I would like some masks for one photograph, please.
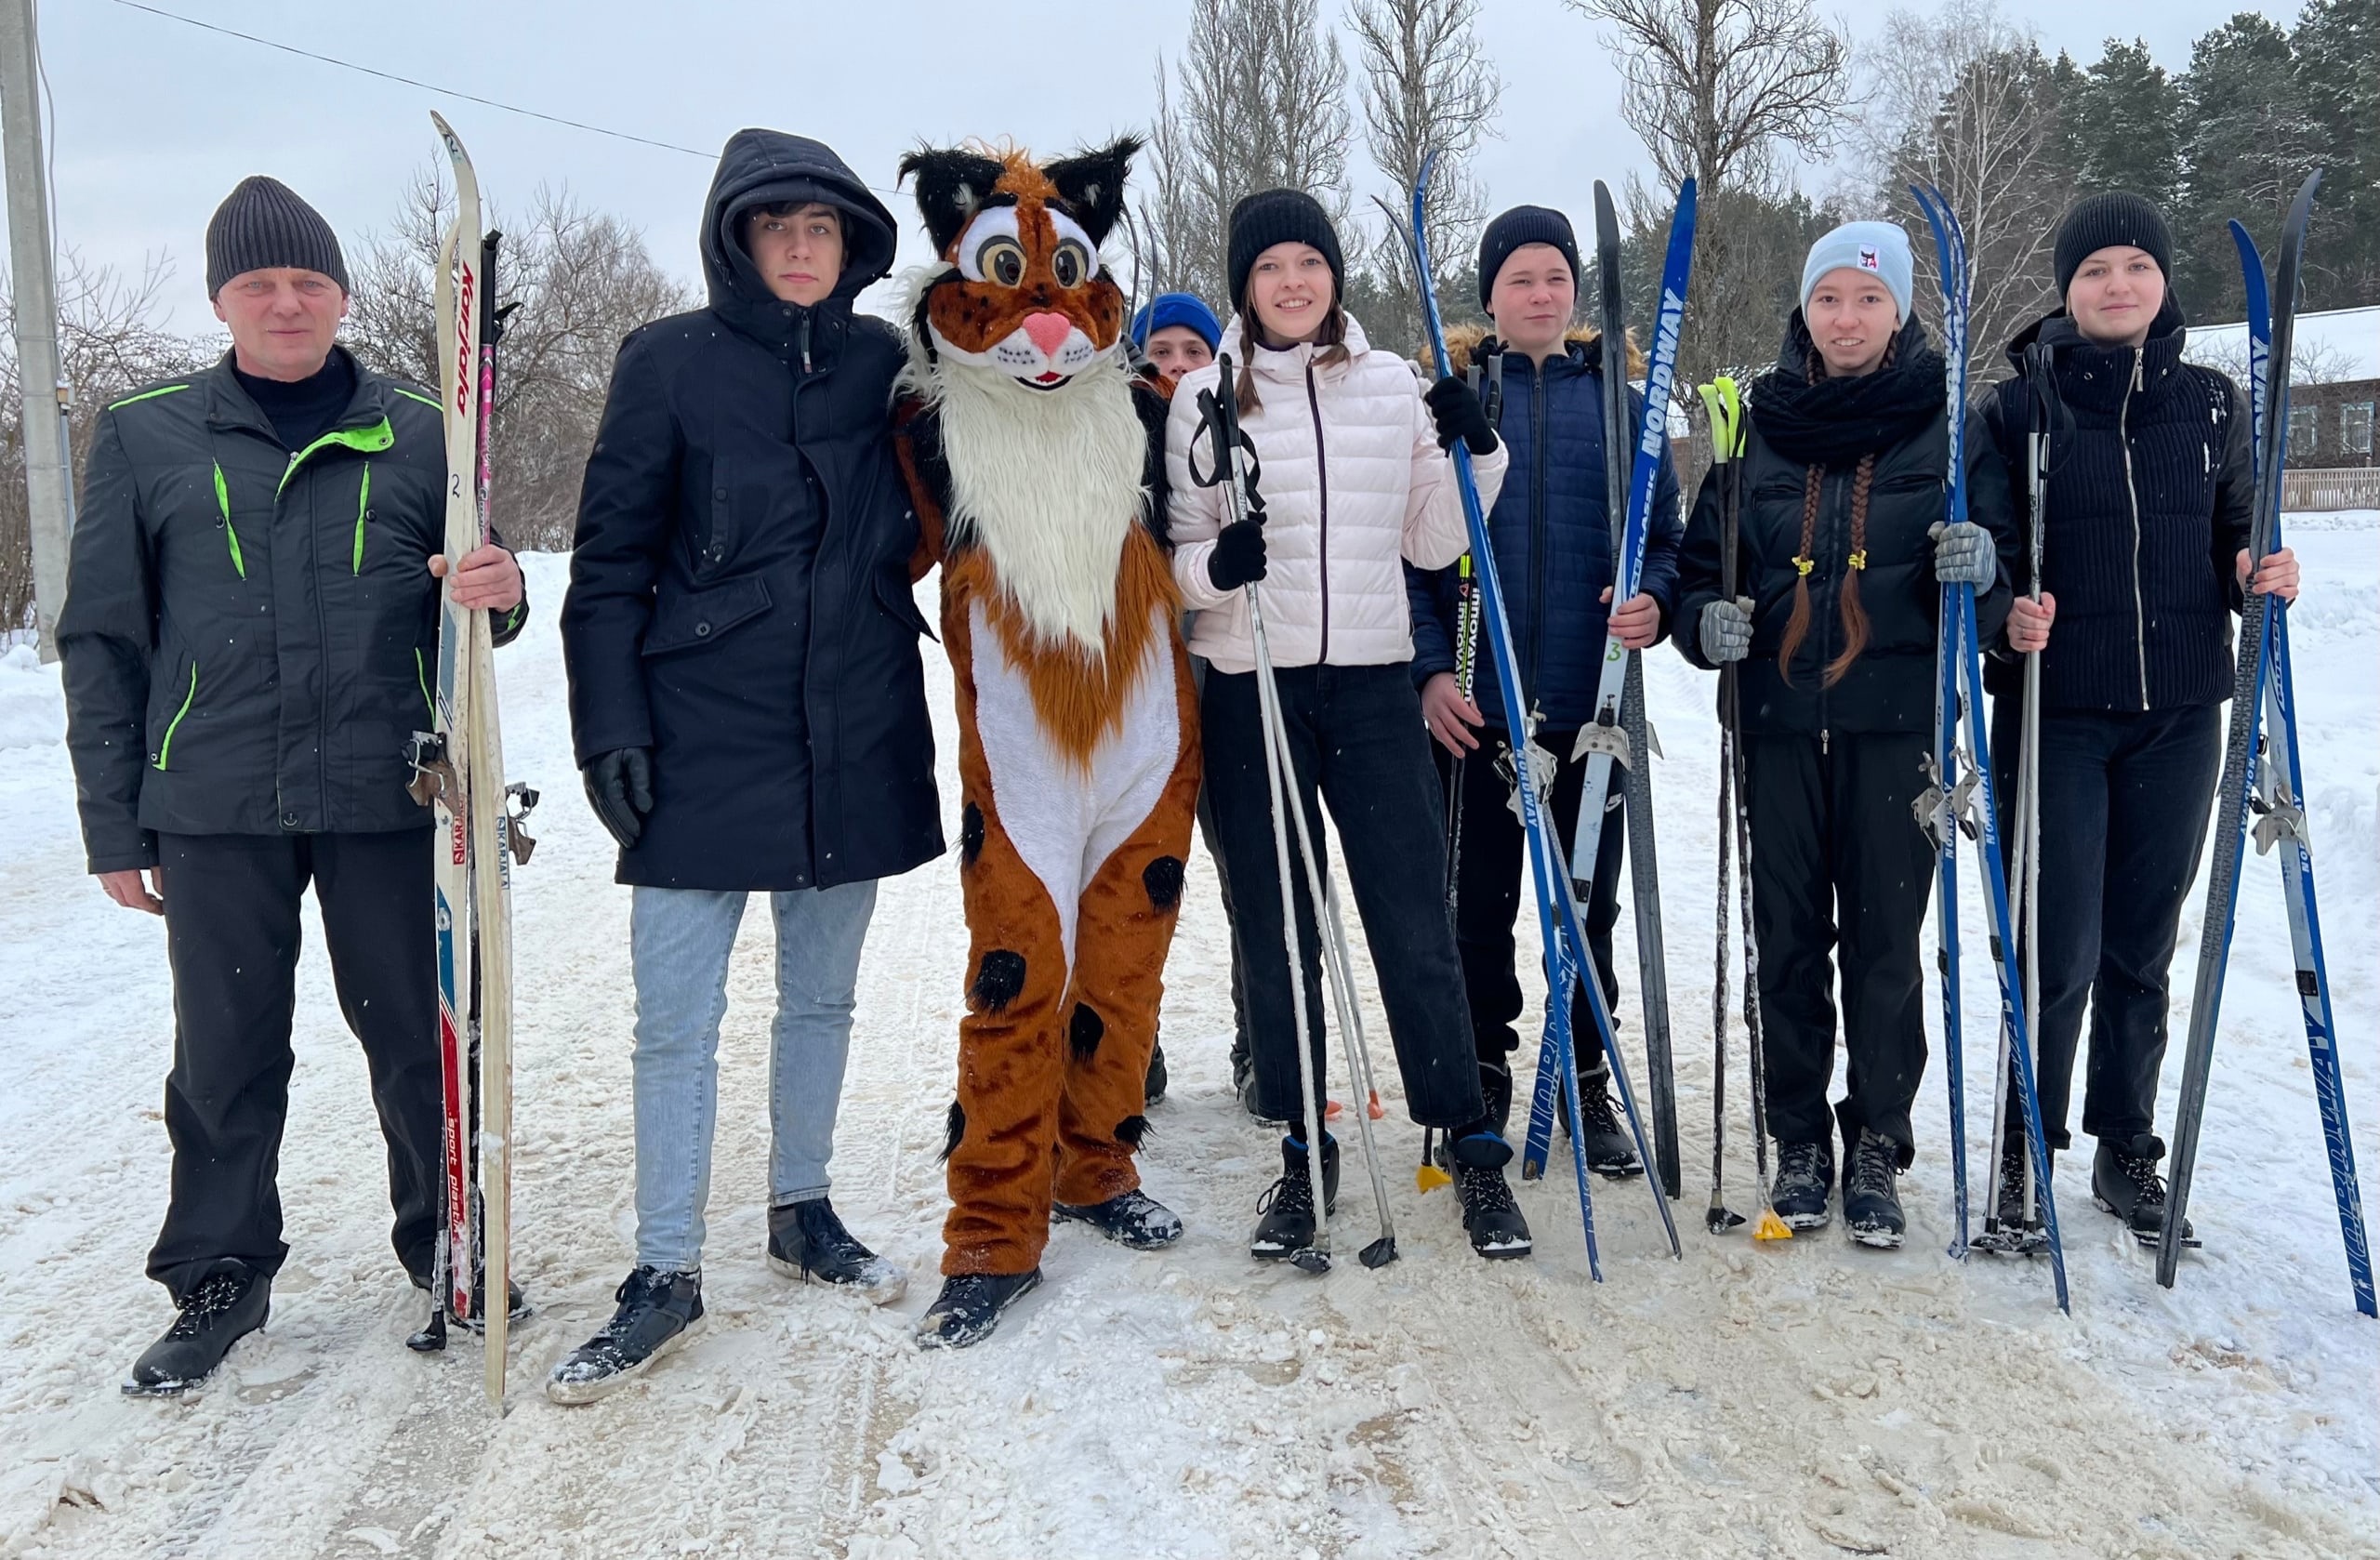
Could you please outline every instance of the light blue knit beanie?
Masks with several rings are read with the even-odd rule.
[[[1802,277],[1799,298],[1805,311],[1813,289],[1823,277],[1838,269],[1858,270],[1878,277],[1894,297],[1900,321],[1905,322],[1911,317],[1913,283],[1913,261],[1909,237],[1898,225],[1882,221],[1854,221],[1839,226],[1818,239],[1810,248]]]

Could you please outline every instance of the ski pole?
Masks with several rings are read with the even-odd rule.
[[[1724,1201],[1726,1045],[1728,970],[1727,935],[1729,839],[1733,832],[1742,880],[1739,892],[1746,967],[1743,998],[1747,1031],[1752,1040],[1752,1114],[1761,1211],[1753,1232],[1755,1239],[1791,1238],[1792,1233],[1770,1206],[1766,1170],[1765,1104],[1757,1024],[1756,961],[1751,916],[1751,854],[1740,738],[1737,667],[1731,662],[1720,668],[1720,760],[1713,1000],[1713,1144],[1712,1197],[1705,1223],[1714,1235],[1745,1223]],[[1747,435],[1738,384],[1723,375],[1698,389],[1709,416],[1721,501],[1721,575],[1723,589],[1732,601],[1739,593],[1741,464]]]
[[[1475,646],[1479,612],[1476,581],[1468,549],[1458,562],[1454,674],[1459,694],[1467,702],[1473,699],[1475,681]],[[1465,776],[1469,763],[1465,753],[1453,753],[1447,796],[1447,859],[1445,878],[1445,902],[1450,925],[1457,924]],[[1416,1188],[1423,1193],[1451,1182],[1450,1173],[1434,1163],[1432,1154],[1433,1130],[1425,1127],[1420,1163],[1416,1171]]]

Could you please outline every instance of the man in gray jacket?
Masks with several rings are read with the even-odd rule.
[[[126,1394],[172,1395],[210,1374],[232,1342],[265,1321],[271,1278],[286,1254],[275,1174],[288,1097],[300,898],[314,885],[342,1011],[364,1050],[388,1150],[396,1252],[416,1284],[429,1284],[439,1219],[443,1114],[433,943],[431,814],[408,795],[407,737],[430,724],[427,670],[436,656],[441,578],[461,605],[495,612],[499,643],[517,634],[525,613],[519,567],[501,547],[479,548],[450,571],[443,554],[446,480],[442,414],[434,395],[365,368],[334,338],[347,310],[347,275],[337,238],[317,212],[276,180],[247,178],[219,206],[206,231],[207,288],[233,347],[211,368],[139,390],[105,408],[88,458],[59,636],[87,866],[118,905],[164,916],[175,989],[176,1041],[164,1113],[174,1153],[170,1203],[147,1271],[171,1293],[180,1315],[134,1367]]]

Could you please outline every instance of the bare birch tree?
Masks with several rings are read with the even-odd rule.
[[[590,211],[566,191],[539,189],[499,248],[495,287],[498,306],[517,304],[503,337],[494,415],[494,506],[499,526],[511,546],[556,551],[572,544],[581,476],[607,392],[612,365],[621,338],[642,324],[694,304],[689,290],[655,266],[638,233],[613,217]],[[417,382],[434,384],[438,377],[432,280],[440,235],[452,214],[452,191],[433,172],[417,173],[390,228],[371,237],[353,264],[350,311],[343,338],[367,364]]]
[[[80,473],[99,416],[109,403],[143,383],[190,372],[212,355],[208,343],[178,337],[160,324],[164,292],[174,272],[162,258],[151,261],[136,279],[67,253],[58,284],[62,368],[71,396],[67,426],[73,470]],[[12,294],[0,294],[0,634],[30,625],[33,601],[31,541]]]
[[[1906,188],[1912,182],[1935,185],[1946,195],[1964,231],[1970,259],[1968,380],[1976,388],[2006,371],[2003,348],[2018,328],[2055,304],[2051,260],[2056,221],[2074,192],[2058,133],[2060,108],[2052,68],[2029,34],[2002,17],[1995,0],[1957,0],[1934,13],[1895,10],[1864,61],[1872,109],[1859,133],[1860,161],[1882,210],[1911,231],[1922,279],[1936,276],[1933,239]],[[1938,328],[1938,284],[1921,286],[1917,307]]]
[[[1679,383],[1688,386],[1720,373],[1765,364],[1776,342],[1777,217],[1786,212],[1788,157],[1816,160],[1829,155],[1850,117],[1849,43],[1807,0],[1566,0],[1572,8],[1602,23],[1623,76],[1622,118],[1643,141],[1668,192],[1696,178],[1703,217],[1698,228],[1690,302],[1679,350]],[[1646,243],[1661,245],[1669,199],[1631,189],[1632,225]]]
[[[1245,194],[1271,187],[1299,188],[1316,195],[1337,220],[1344,218],[1348,200],[1346,163],[1353,125],[1345,100],[1345,62],[1331,33],[1321,24],[1316,0],[1194,0],[1189,37],[1168,82],[1165,60],[1158,63],[1159,111],[1146,162],[1150,194],[1141,203],[1141,223],[1156,289],[1192,291],[1227,313],[1227,226],[1230,209]]]
[[[1480,0],[1358,0],[1348,15],[1365,80],[1361,100],[1371,160],[1389,183],[1384,198],[1401,213],[1425,154],[1437,152],[1425,233],[1442,300],[1467,268],[1486,210],[1484,194],[1467,167],[1470,155],[1491,129],[1501,90],[1501,81],[1481,49],[1474,30]],[[1369,268],[1377,278],[1380,317],[1366,320],[1367,329],[1384,343],[1415,342],[1422,333],[1420,302],[1401,239],[1382,229],[1371,242]]]

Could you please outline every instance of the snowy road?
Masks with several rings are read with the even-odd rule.
[[[1414,1192],[1415,1134],[1394,1104],[1384,1140],[1404,1261],[1319,1279],[1251,1265],[1241,1244],[1276,1150],[1228,1095],[1223,923],[1203,862],[1195,864],[1166,1009],[1174,1095],[1153,1112],[1147,1178],[1191,1226],[1175,1250],[1134,1257],[1061,1229],[1042,1289],[970,1355],[920,1356],[906,1331],[932,1291],[943,1196],[935,1153],[949,1091],[965,942],[950,860],[886,886],[868,951],[836,1164],[838,1208],[914,1274],[909,1300],[891,1312],[775,1278],[761,1264],[768,920],[751,915],[732,977],[704,1340],[608,1402],[565,1411],[537,1395],[541,1371],[608,1313],[631,1230],[626,896],[572,776],[554,614],[562,561],[528,560],[536,626],[501,662],[513,762],[546,788],[542,851],[522,880],[516,1267],[541,1310],[515,1337],[514,1395],[501,1421],[481,1400],[475,1346],[425,1361],[399,1346],[417,1309],[387,1249],[382,1159],[358,1051],[338,1022],[311,913],[283,1183],[292,1249],[267,1334],[243,1342],[207,1392],[179,1404],[123,1401],[115,1383],[169,1313],[140,1272],[167,1181],[159,1103],[171,1023],[160,923],[112,907],[82,875],[54,672],[0,660],[0,1556],[964,1555],[1509,1555],[2335,1556],[2380,1554],[2380,1327],[2352,1314],[2293,997],[2275,866],[2253,860],[2193,1212],[2207,1243],[2171,1294],[2088,1199],[2079,1161],[2059,1177],[2076,1307],[2055,1312],[2046,1266],[1944,1259],[1950,1213],[1941,1087],[1928,1079],[1903,1252],[1855,1250],[1835,1231],[1765,1249],[1700,1232],[1709,1151],[1709,939],[1715,753],[1707,681],[1666,650],[1650,658],[1650,697],[1669,755],[1657,775],[1688,1195],[1677,1206],[1686,1260],[1669,1261],[1643,1184],[1594,1187],[1606,1284],[1590,1285],[1567,1172],[1521,1190],[1540,1243],[1533,1262],[1487,1266],[1467,1252],[1450,1194]],[[2309,599],[2294,614],[2316,836],[2360,1158],[2380,1181],[2380,515],[2296,525]],[[1996,1000],[1980,941],[1967,958],[1969,1032],[1987,1034]],[[1351,1166],[1342,1239],[1369,1239],[1369,1203]],[[1989,1046],[1975,1045],[1967,1083],[1988,1109]],[[1729,1182],[1743,1207],[1750,1154],[1731,1152]],[[2199,925],[2192,906],[2177,967],[2185,986]]]

